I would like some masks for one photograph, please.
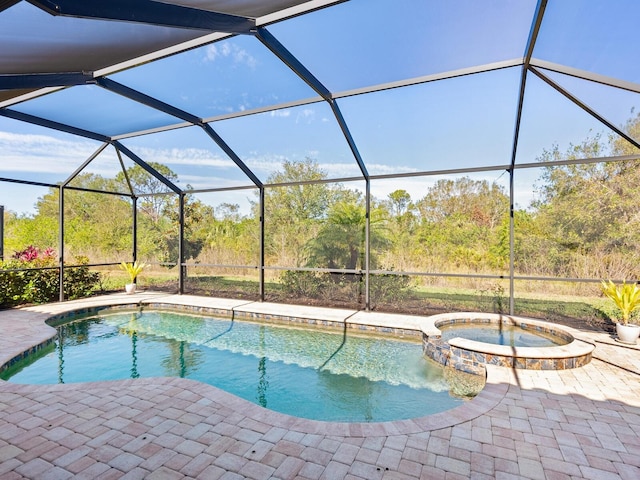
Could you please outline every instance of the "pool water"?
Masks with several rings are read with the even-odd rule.
[[[65,383],[161,376],[183,377],[207,383],[272,410],[296,416],[319,420],[353,422],[374,422],[414,418],[450,409],[462,403],[462,399],[451,396],[442,366],[422,356],[422,344],[372,336],[360,336],[348,331],[294,328],[157,311],[109,313],[60,325],[56,342],[35,361],[32,357],[4,372],[0,378],[17,383],[42,384]]]
[[[564,345],[567,341],[559,337],[554,336],[542,331],[524,329],[516,325],[509,325],[502,323],[479,323],[461,323],[450,325],[446,325],[439,327],[442,333],[442,340],[448,341],[456,337],[487,343],[515,347],[533,347],[537,348]]]

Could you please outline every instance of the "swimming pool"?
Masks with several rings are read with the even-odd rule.
[[[111,312],[59,325],[56,343],[43,350],[42,354],[15,365],[2,374],[2,378],[18,383],[50,384],[160,376],[184,377],[210,384],[267,408],[291,415],[325,421],[373,422],[415,418],[451,409],[464,401],[451,395],[441,366],[423,356],[421,344],[369,335],[363,336],[347,331],[287,327],[170,312],[145,310],[134,312]]]

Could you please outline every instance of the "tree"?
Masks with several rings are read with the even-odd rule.
[[[165,184],[138,165],[134,165],[126,170],[129,180],[136,195],[143,195],[138,203],[138,208],[140,212],[146,215],[155,223],[159,222],[168,204],[171,203],[173,195],[163,195],[172,192]],[[178,175],[165,165],[155,162],[148,162],[148,164],[165,178],[174,184],[178,182]],[[119,183],[126,181],[124,173],[121,172],[116,175],[115,181]]]
[[[322,218],[326,213],[331,200],[330,188],[326,183],[304,184],[292,185],[296,183],[323,180],[327,178],[326,172],[322,171],[316,161],[306,157],[304,161],[283,161],[282,170],[274,173],[268,177],[266,184],[290,184],[285,186],[268,188],[265,194],[265,207],[268,213],[275,218],[285,216],[292,221],[301,220],[312,220]]]
[[[415,229],[417,225],[416,209],[410,195],[406,190],[399,189],[390,193],[385,200],[379,201],[372,199],[372,209],[378,209],[384,213],[385,220],[372,223],[371,230],[372,235],[382,235],[391,241],[376,245],[372,245],[372,252],[386,268],[399,268],[403,270],[410,270],[416,266],[416,252]]]
[[[537,229],[543,232],[544,241],[538,254],[542,259],[551,260],[550,269],[552,274],[563,276],[607,278],[611,276],[628,277],[637,275],[637,265],[640,259],[637,247],[639,242],[640,218],[636,202],[640,195],[640,163],[636,160],[610,162],[585,163],[545,167],[537,188],[538,199],[533,204]],[[562,153],[557,145],[540,156],[540,161],[569,160],[599,157],[609,153],[619,155],[634,152],[634,148],[623,139],[610,137],[607,144],[598,134],[572,146]],[[640,117],[628,121],[625,128],[633,135],[640,133]]]
[[[138,252],[140,257],[153,258],[161,262],[170,263],[178,263],[179,229],[179,196],[170,190],[166,184],[138,165],[134,165],[126,170],[126,176],[131,184],[135,195],[140,195],[137,205],[138,213]],[[196,204],[188,195],[185,199],[185,230],[184,255],[185,259],[196,257],[202,248],[204,241],[200,238],[195,238],[193,231],[200,215],[201,205]],[[178,175],[167,166],[156,162],[148,162],[148,165],[169,181],[175,184],[179,182]],[[124,172],[119,172],[114,181],[121,183],[126,181]]]
[[[639,154],[640,150],[622,137],[617,135],[611,134],[609,138],[609,143],[613,155],[619,155],[617,156]],[[622,128],[627,134],[638,142],[640,142],[640,113],[634,117],[630,117]],[[633,114],[633,109],[631,113]]]
[[[254,265],[258,263],[259,253],[259,230],[257,220],[251,216],[242,216],[238,204],[221,203],[207,215],[206,220],[201,227],[201,233],[204,240],[204,246],[199,258],[205,263],[232,265]]]
[[[336,269],[364,269],[366,222],[366,210],[362,202],[350,201],[339,201],[330,208],[327,221],[320,229],[316,237],[310,240],[308,247],[310,254],[310,266],[325,267]],[[372,230],[370,240],[372,248],[389,242],[382,234],[382,230]],[[381,209],[373,209],[371,213],[371,224],[383,222],[384,215]],[[373,256],[370,260],[375,263]]]
[[[232,204],[224,202],[219,204],[215,211],[216,217],[219,218],[235,222],[239,222],[241,219],[240,210],[240,206],[237,204]]]
[[[469,177],[462,177],[454,180],[442,179],[437,181],[435,185],[429,188],[427,194],[417,203],[417,207],[423,219],[429,222],[438,222],[451,216],[458,215],[479,226],[491,229],[499,225],[503,216],[508,212],[509,200],[503,188],[495,182],[491,183],[485,180],[474,180]]]
[[[214,213],[213,209],[191,195],[185,195],[183,208],[184,214],[183,218],[184,222],[183,254],[184,260],[193,259],[198,257],[205,243]],[[179,213],[179,197],[174,196],[164,207],[163,216],[167,221],[157,240],[160,246],[160,261],[169,263],[178,262],[180,232]]]
[[[4,246],[6,259],[13,252],[22,250],[29,245],[34,245],[44,248],[51,246],[57,247],[59,241],[58,236],[58,217],[56,212],[55,216],[33,215],[22,214],[18,215],[5,209],[5,237]]]
[[[122,253],[131,251],[131,205],[125,198],[115,195],[68,189],[64,189],[64,210],[65,246],[68,254],[89,256],[95,261],[105,261],[117,259]],[[42,247],[58,246],[59,188],[51,188],[36,202],[36,214],[31,218],[23,218],[23,229],[20,235],[24,242]],[[99,175],[88,173],[81,173],[73,181],[74,186],[81,188],[110,191],[112,181]]]
[[[402,189],[398,189],[389,194],[388,197],[390,201],[392,214],[397,217],[400,217],[409,211],[412,207],[411,196],[407,191]]]
[[[306,263],[305,244],[316,235],[330,207],[333,203],[347,194],[343,188],[333,187],[326,183],[303,183],[305,182],[323,180],[328,176],[322,171],[316,161],[307,158],[303,161],[284,161],[282,170],[269,176],[266,184],[285,184],[265,188],[265,221],[266,237],[265,248],[272,261],[280,265],[300,267]],[[260,217],[257,213],[257,204],[254,204],[255,218]]]
[[[420,213],[421,223],[416,235],[421,246],[419,253],[423,266],[425,261],[430,263],[425,267],[430,270],[441,270],[452,269],[478,271],[484,268],[493,268],[504,263],[492,256],[495,245],[501,241],[500,228],[509,213],[509,198],[500,185],[483,180],[474,180],[468,177],[462,177],[454,180],[441,179],[428,189],[427,194],[416,204]]]

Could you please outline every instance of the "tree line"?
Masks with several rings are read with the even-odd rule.
[[[342,183],[330,183],[327,175],[313,159],[296,162],[284,161],[280,170],[269,177],[265,184],[280,184],[265,189],[265,262],[267,266],[360,270],[365,268],[365,233],[368,213],[370,225],[370,267],[374,270],[410,272],[508,274],[510,245],[509,192],[500,184],[467,176],[440,178],[426,186],[423,197],[415,199],[405,190],[399,188],[384,198],[371,198],[368,212],[363,193]],[[515,269],[517,275],[569,278],[638,278],[640,217],[640,170],[636,160],[542,166],[535,188],[535,201],[514,211],[515,231]],[[121,172],[113,180],[93,174],[81,174],[72,182],[75,187],[124,193],[119,195],[65,189],[64,207],[66,256],[82,255],[97,263],[131,259],[132,243],[132,200],[125,194],[127,179]],[[257,195],[250,213],[242,214],[236,204],[209,205],[190,193],[185,198],[185,259],[203,264],[232,265],[257,265],[259,257],[259,206]],[[138,259],[175,265],[178,260],[179,225],[178,200],[176,194],[159,195],[166,187],[138,166],[126,170],[129,183],[140,196],[138,200]],[[5,212],[5,251],[21,251],[31,244],[43,249],[58,245],[59,189],[53,188],[37,201],[34,215]],[[562,152],[556,145],[542,153],[540,162],[567,160],[637,154],[637,150],[623,139],[594,135]],[[296,288],[312,280],[307,272],[296,278],[276,270],[269,275]],[[632,118],[624,128],[632,137],[640,138],[640,117]],[[178,182],[177,175],[164,165],[150,164],[172,182]]]

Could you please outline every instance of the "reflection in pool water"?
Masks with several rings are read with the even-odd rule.
[[[3,374],[3,378],[19,383],[65,383],[159,376],[176,376],[205,382],[270,409],[301,417],[331,421],[384,421],[419,417],[453,408],[463,401],[451,396],[441,366],[423,357],[421,344],[372,336],[359,336],[346,330],[342,331],[295,328],[155,311],[133,312],[110,313],[58,326],[57,344],[31,365],[18,365]]]

